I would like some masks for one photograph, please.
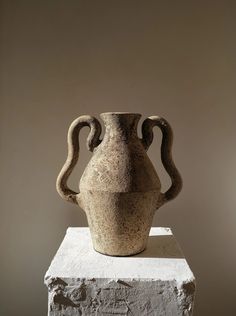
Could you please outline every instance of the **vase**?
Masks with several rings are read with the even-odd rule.
[[[137,128],[141,115],[137,113],[117,112],[109,112],[100,114],[105,126],[104,139],[100,139],[102,129],[99,121],[94,117],[85,115],[77,118],[71,125],[68,132],[68,157],[57,179],[57,190],[63,199],[79,205],[86,213],[94,249],[103,254],[115,256],[125,256],[132,255],[142,252],[146,247],[150,229],[155,211],[166,202],[176,197],[182,186],[181,177],[172,159],[171,152],[173,135],[171,127],[165,119],[157,116],[152,116],[144,120],[142,124],[142,138],[138,138]],[[93,154],[79,182],[79,193],[68,188],[67,181],[79,158],[79,132],[83,126],[88,126],[90,130],[87,140],[87,147]],[[146,152],[153,141],[153,126],[157,126],[162,130],[161,159],[164,167],[171,179],[171,186],[165,193],[161,193],[161,186],[159,178],[153,165]]]

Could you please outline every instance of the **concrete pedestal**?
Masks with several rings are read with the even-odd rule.
[[[45,283],[48,288],[48,316],[57,316],[101,315],[110,316],[114,315],[153,316],[186,316],[193,315],[193,307],[195,287],[194,277],[170,229],[156,227],[151,229],[147,249],[138,255],[127,257],[111,257],[100,254],[93,250],[90,234],[88,228],[68,228],[66,235],[45,276]]]

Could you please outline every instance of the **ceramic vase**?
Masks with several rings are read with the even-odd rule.
[[[182,185],[181,177],[172,159],[171,152],[173,135],[171,127],[165,119],[157,116],[152,116],[144,120],[142,124],[142,138],[138,138],[137,127],[141,115],[137,113],[113,112],[100,114],[105,126],[104,139],[100,139],[102,129],[99,121],[95,118],[87,115],[78,117],[71,125],[68,132],[68,157],[57,179],[57,190],[63,199],[77,204],[85,211],[90,229],[94,249],[103,254],[115,256],[125,256],[137,254],[145,249],[155,211],[165,203],[177,196],[181,189]],[[79,132],[83,126],[88,126],[90,130],[87,140],[87,147],[93,154],[79,182],[79,193],[68,188],[67,181],[79,158]],[[161,192],[161,186],[159,178],[155,169],[146,152],[153,141],[153,126],[158,126],[162,132],[161,159],[164,166],[171,179],[172,184],[165,193]]]

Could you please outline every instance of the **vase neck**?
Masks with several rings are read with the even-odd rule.
[[[133,138],[137,138],[137,126],[141,115],[136,113],[116,112],[111,112],[107,113],[103,113],[100,115],[102,119],[104,122],[106,130],[105,133],[104,140],[113,139],[117,139],[121,140],[128,141]]]

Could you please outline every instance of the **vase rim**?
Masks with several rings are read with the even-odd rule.
[[[141,115],[140,113],[128,112],[104,112],[100,114],[100,116],[107,115],[134,115],[141,116]]]

